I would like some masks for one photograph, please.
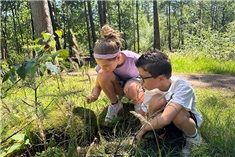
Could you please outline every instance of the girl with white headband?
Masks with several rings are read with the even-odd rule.
[[[144,114],[144,113],[140,107],[142,103],[143,99],[143,95],[144,91],[137,77],[139,76],[138,70],[135,65],[135,61],[139,58],[140,55],[130,51],[121,51],[122,46],[121,39],[119,33],[107,25],[104,25],[101,30],[101,39],[96,42],[94,49],[94,57],[98,65],[95,68],[97,72],[96,84],[94,88],[92,89],[91,93],[87,98],[87,103],[93,102],[97,100],[102,90],[110,101],[110,104],[105,118],[105,122],[110,122],[116,117],[118,113],[123,107],[123,105],[118,98],[125,95],[134,102],[135,111]]]

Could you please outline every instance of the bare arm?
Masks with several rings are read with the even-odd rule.
[[[100,88],[97,78],[96,80],[96,84],[94,88],[92,90],[90,95],[88,97],[87,95],[86,102],[89,104],[97,100],[99,96],[101,91],[101,86]]]
[[[169,124],[170,124],[173,119],[177,114],[183,107],[182,106],[175,103],[171,102],[165,108],[163,112],[159,114],[154,117],[148,122],[151,124],[147,124],[142,127],[140,131],[137,135],[137,139],[141,139],[144,134],[148,131],[155,129],[159,129]]]

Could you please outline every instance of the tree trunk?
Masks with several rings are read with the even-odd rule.
[[[67,22],[66,17],[67,17],[66,14],[67,16],[66,11],[67,6],[62,4],[64,7],[60,7],[62,8],[62,24],[64,25],[63,30],[64,36],[64,40],[63,49],[66,49],[67,45],[68,37],[66,26],[67,25],[66,20]]]
[[[222,8],[222,17],[221,24],[223,28],[226,24],[226,18],[225,20],[226,10],[227,4],[226,2]]]
[[[41,37],[41,33],[44,31],[46,31],[48,33],[53,34],[53,31],[51,19],[49,9],[48,2],[47,0],[35,1],[31,0],[30,3],[32,12],[33,24],[34,29],[35,33],[35,38]]]
[[[20,48],[17,35],[17,31],[15,18],[15,14],[14,10],[15,8],[14,4],[16,3],[12,2],[10,3],[11,5],[11,9],[13,21],[14,29],[14,34],[15,38],[16,48],[17,53],[20,53]]]
[[[118,20],[119,32],[121,32],[121,15],[120,2],[121,1],[117,0],[118,14]]]
[[[1,40],[1,56],[2,58],[0,59],[4,60],[7,59],[8,55],[7,57],[8,52],[7,37],[6,33],[7,29],[7,13],[8,3],[4,4],[7,6],[4,7],[5,11],[5,13],[3,16],[3,9],[2,11],[2,16],[5,17],[1,20],[4,20],[4,25],[0,26],[2,27],[1,30],[1,34],[2,32],[1,37],[2,37]],[[3,8],[3,7],[1,8],[2,10]]]
[[[138,0],[136,0],[136,19],[137,29],[136,27],[137,31],[137,52],[138,54],[140,50],[139,47],[139,43],[140,45],[139,41],[140,43],[139,39],[140,41],[139,36],[139,25],[138,21],[139,23],[138,19],[138,15],[139,7]]]
[[[104,19],[104,24],[106,24],[107,23],[106,18],[106,1],[104,0],[102,2],[102,7],[103,5],[102,10],[103,8],[102,14],[103,12],[103,19],[104,17],[103,21]]]
[[[64,20],[64,22],[68,25],[67,26],[65,30],[66,33],[67,31],[67,40],[66,44],[68,44],[69,52],[69,56],[74,56],[75,54],[73,52],[73,48],[74,44],[73,39],[73,35],[71,33],[71,28],[72,22],[71,24],[71,20],[70,16],[71,18],[71,14],[70,5],[69,6],[68,1],[65,1],[65,13],[66,17],[64,17],[65,22]]]
[[[52,24],[53,30],[57,30],[58,28],[58,21],[54,20],[57,19],[57,14],[55,0],[54,2],[50,1],[48,1],[49,10]],[[61,48],[61,46],[60,39],[56,33],[54,33],[56,42],[56,50],[62,49]]]
[[[155,49],[159,49],[159,50],[161,49],[160,44],[160,35],[159,26],[158,11],[157,4],[157,0],[154,0],[153,3],[154,19],[154,46],[153,44],[154,48]]]
[[[105,1],[98,1],[98,9],[100,20],[100,27],[101,27],[106,24],[106,14],[105,10],[106,12],[105,5]]]
[[[212,0],[211,1],[211,29],[215,28],[214,27],[214,13],[215,15],[214,10],[214,5]]]
[[[96,39],[95,28],[93,20],[93,16],[92,12],[91,3],[90,1],[87,1],[88,7],[88,11],[90,23],[92,35],[93,47],[95,46]]]
[[[171,18],[170,14],[171,6],[170,8],[171,4],[171,1],[169,1],[168,4],[168,47],[170,51],[172,51],[171,44],[171,21],[170,16]]]
[[[90,56],[92,56],[93,50],[92,52],[91,40],[90,35],[89,22],[88,13],[86,5],[86,1],[84,1],[84,13],[86,20],[86,25],[88,36],[87,37],[89,48]]]
[[[5,41],[6,39],[5,38],[1,38],[1,60],[5,60],[6,58],[6,48],[5,50],[6,45]],[[2,33],[2,36],[6,36],[6,35]],[[2,32],[3,32],[3,31],[2,30]]]
[[[183,26],[183,3],[181,0],[180,5],[180,18],[181,16],[180,21],[180,36],[179,34],[180,38],[180,41],[181,45],[184,45],[184,39]]]
[[[20,17],[18,15],[18,11],[17,13],[18,8],[16,8],[15,13],[17,21],[20,34],[21,41],[20,39],[21,43],[20,43],[18,39],[20,52],[22,52],[22,46],[24,45],[24,41],[23,38],[24,40],[22,28],[20,20]],[[21,19],[23,22],[22,18],[21,16]]]
[[[136,33],[137,32],[133,31],[134,35],[133,33],[134,38],[134,42],[133,40],[134,46],[134,52],[136,52]],[[135,27],[135,11],[136,10],[132,9],[133,12],[133,16],[132,14],[133,18],[133,19],[134,29]],[[133,8],[134,8],[134,4],[135,5],[133,0],[132,2],[132,8]]]

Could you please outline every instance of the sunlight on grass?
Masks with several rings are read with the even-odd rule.
[[[199,73],[218,74],[230,74],[235,75],[235,61],[225,61],[214,59],[210,57],[206,57],[205,55],[201,54],[197,54],[189,53],[191,54],[173,53],[168,53],[169,56],[172,62],[173,72],[184,73]]]
[[[202,135],[207,144],[206,148],[208,149],[202,152],[205,153],[205,152],[209,153],[214,152],[214,154],[225,156],[230,156],[235,153],[235,122],[234,124],[235,118],[235,107],[234,109],[235,99],[234,101],[235,93],[233,92],[226,92],[222,89],[214,91],[215,90],[209,89],[197,89],[196,91],[198,98],[198,106],[199,110],[203,115],[203,123],[201,128],[200,129]]]

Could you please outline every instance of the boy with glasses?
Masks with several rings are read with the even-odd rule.
[[[186,143],[182,150],[182,156],[190,156],[193,147],[197,144],[201,142],[201,138],[197,128],[201,125],[202,121],[202,115],[197,111],[196,106],[196,102],[195,93],[188,81],[182,78],[171,77],[172,73],[172,68],[170,60],[166,54],[158,50],[153,50],[140,56],[136,63],[142,83],[142,84],[146,90],[145,92],[143,104],[147,106],[149,115],[151,118],[149,122],[152,126],[148,124],[142,126],[142,127],[137,135],[137,139],[141,140],[143,135],[154,128],[155,129],[160,129],[165,127],[171,123],[173,123],[178,129],[182,131],[186,138]]]

